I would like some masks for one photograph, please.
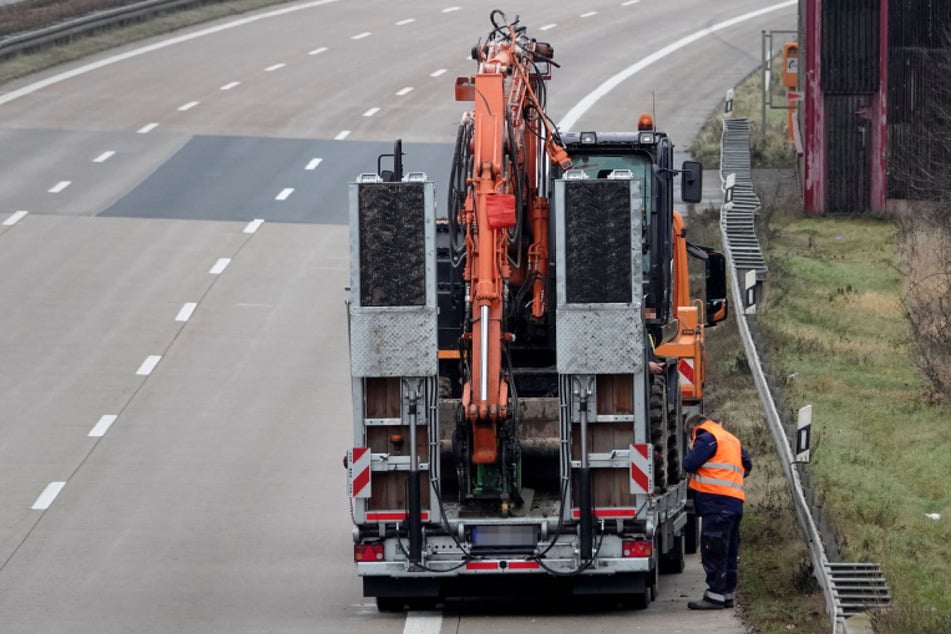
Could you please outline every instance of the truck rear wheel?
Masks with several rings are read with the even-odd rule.
[[[661,555],[660,562],[660,572],[663,574],[677,574],[682,573],[685,567],[685,539],[684,535],[674,537],[674,544],[668,553]]]
[[[689,513],[686,525],[685,524],[683,535],[684,549],[687,554],[693,554],[697,552],[699,541],[699,517],[693,513]]]
[[[396,612],[403,612],[406,601],[403,597],[386,597],[378,596],[376,599],[376,604],[379,612],[389,613]]]

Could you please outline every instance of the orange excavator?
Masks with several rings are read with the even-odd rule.
[[[541,153],[563,170],[571,169],[571,162],[544,110],[544,82],[550,79],[553,51],[550,44],[529,39],[517,21],[508,24],[502,11],[495,10],[490,17],[494,28],[485,41],[471,50],[479,71],[474,77],[460,77],[456,83],[456,101],[474,101],[474,109],[463,117],[452,180],[459,184],[451,195],[449,212],[458,251],[465,254],[463,277],[468,287],[469,319],[461,355],[466,370],[462,394],[462,414],[471,427],[471,463],[486,469],[499,462],[499,426],[510,418],[511,376],[503,371],[503,347],[515,337],[507,324],[505,308],[507,290],[530,279],[530,318],[538,323],[548,315],[547,297],[549,216],[548,198],[539,192]],[[504,469],[485,478],[502,484],[491,493],[506,493],[515,474]],[[523,227],[523,218],[529,219],[530,227]]]

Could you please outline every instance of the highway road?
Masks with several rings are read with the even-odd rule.
[[[476,71],[468,51],[488,30],[491,5],[469,0],[398,2],[321,0],[292,4],[139,44],[0,86],[0,565],[0,632],[411,632],[744,631],[732,613],[689,614],[685,601],[703,591],[696,559],[682,577],[662,577],[659,601],[640,613],[572,606],[551,617],[551,606],[451,606],[437,613],[378,614],[354,575],[343,455],[351,440],[344,287],[348,284],[347,185],[399,137],[407,144],[407,168],[432,175],[442,204],[454,131],[466,104],[453,102],[453,78]],[[724,92],[758,63],[761,29],[795,27],[795,3],[766,0],[616,0],[564,4],[526,0],[511,8],[538,38],[552,41],[560,68],[549,86],[549,113],[576,129],[629,130],[641,110],[654,110],[657,121],[684,149]]]

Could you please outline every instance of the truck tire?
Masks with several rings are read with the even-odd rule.
[[[699,517],[693,513],[689,513],[683,534],[684,549],[687,554],[693,554],[698,551],[700,529],[699,524]]]
[[[661,555],[660,562],[660,574],[677,574],[682,573],[685,567],[685,536],[681,535],[674,538],[674,544],[668,553]]]
[[[379,612],[384,613],[403,612],[406,601],[403,597],[389,597],[377,596],[376,599],[377,608]]]

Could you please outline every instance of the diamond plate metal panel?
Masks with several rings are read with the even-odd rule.
[[[562,374],[641,373],[644,348],[639,305],[628,308],[595,308],[578,305],[567,305],[558,308],[556,316],[558,333],[557,346],[557,371]]]
[[[417,376],[435,375],[438,371],[437,362],[436,310],[432,308],[405,310],[391,308],[383,310],[351,306],[350,343],[351,375],[356,377]]]

